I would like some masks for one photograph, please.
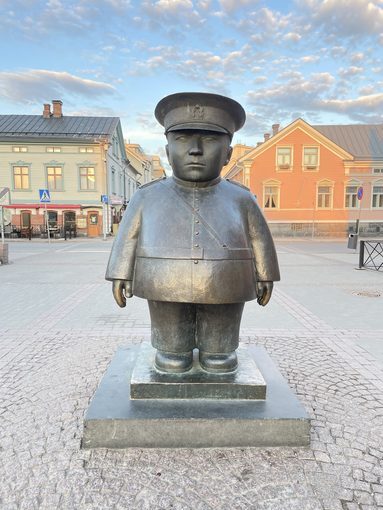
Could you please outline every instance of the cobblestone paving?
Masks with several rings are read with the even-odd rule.
[[[120,315],[111,316],[107,310],[95,317],[94,326],[74,329],[64,321],[71,318],[75,307],[84,306],[84,296],[100,292],[100,284],[85,284],[70,293],[63,293],[61,302],[51,305],[46,314],[32,315],[26,328],[23,321],[13,327],[0,325],[0,508],[5,510],[22,509],[82,509],[214,510],[218,509],[291,510],[362,510],[383,508],[383,366],[359,346],[357,341],[362,335],[383,339],[383,331],[342,330],[334,329],[284,292],[277,288],[274,299],[299,323],[299,330],[242,328],[241,342],[263,344],[312,418],[311,448],[182,449],[84,450],[80,449],[84,412],[117,346],[141,342],[149,336],[148,324]]]

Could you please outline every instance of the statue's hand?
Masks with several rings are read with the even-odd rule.
[[[126,307],[126,299],[132,297],[132,282],[127,280],[119,280],[115,279],[117,280],[113,280],[113,295],[116,302],[120,307]]]
[[[256,286],[257,294],[257,301],[259,305],[265,306],[269,301],[271,297],[273,288],[273,282],[271,281],[265,281],[263,282],[257,282],[257,288]]]

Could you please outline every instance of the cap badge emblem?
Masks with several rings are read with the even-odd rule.
[[[198,104],[196,104],[193,109],[192,111],[192,115],[194,119],[201,120],[205,119],[204,118],[204,108]]]

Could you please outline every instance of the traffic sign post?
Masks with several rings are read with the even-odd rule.
[[[107,212],[108,204],[109,204],[108,195],[101,195],[101,200],[103,207],[103,239],[105,242],[107,235],[107,216],[108,216]]]
[[[51,202],[50,193],[48,189],[39,189],[39,191],[40,203],[44,203],[45,207],[45,211],[46,225],[48,242],[50,245],[50,238],[49,223],[47,211],[47,206],[46,204]]]

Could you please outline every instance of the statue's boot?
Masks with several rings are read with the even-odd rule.
[[[193,351],[184,352],[180,353],[176,353],[157,350],[154,364],[155,368],[162,372],[173,373],[180,373],[188,371],[192,368],[193,360]]]
[[[228,353],[211,353],[203,351],[199,351],[199,357],[200,365],[205,371],[213,373],[224,373],[231,372],[235,371],[238,365],[238,361],[237,356],[235,350]]]

